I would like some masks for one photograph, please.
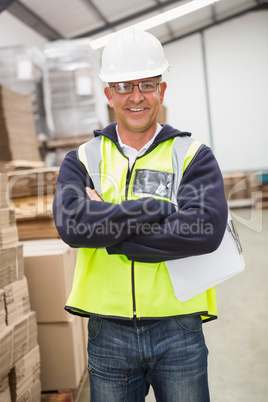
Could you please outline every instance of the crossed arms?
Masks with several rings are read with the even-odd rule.
[[[184,175],[177,196],[178,208],[169,202],[157,200],[152,197],[146,197],[135,200],[124,201],[119,204],[115,204],[103,201],[93,189],[93,184],[81,162],[77,159],[75,151],[71,151],[65,158],[60,169],[53,206],[53,210],[56,227],[63,240],[72,247],[101,248],[106,248],[109,254],[125,254],[129,260],[144,262],[158,262],[195,255],[208,253],[216,250],[221,241],[226,227],[227,215],[227,205],[225,197],[222,176],[217,163],[210,149],[204,146],[197,156],[194,162]]]

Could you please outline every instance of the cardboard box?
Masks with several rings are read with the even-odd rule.
[[[23,246],[22,244],[15,245],[17,246],[0,249],[0,289],[11,283],[15,281],[23,278],[24,274]]]
[[[72,316],[70,322],[58,323],[48,323],[38,324],[38,342],[40,347],[41,359],[41,377],[42,391],[50,391],[62,389],[76,389],[79,385],[86,368],[85,363],[85,349],[82,326],[82,318],[77,316]]]
[[[39,346],[37,346],[19,360],[11,371],[9,378],[10,378],[10,389],[11,393],[12,401],[21,402],[27,401],[40,402],[41,398],[40,366],[40,359]]]
[[[11,91],[0,84],[0,121],[1,137],[0,160],[4,161],[22,159],[38,161],[41,159],[39,154],[34,116],[34,113],[31,94],[26,94],[24,95]],[[23,111],[20,106],[20,105],[26,105]]]
[[[18,233],[16,225],[15,224],[8,227],[0,228],[0,248],[3,247],[7,247],[16,246],[16,245],[18,241]]]
[[[16,275],[18,281],[24,277],[24,260],[23,249],[23,245],[22,243],[18,243],[16,247]]]
[[[16,247],[8,247],[10,248],[0,249],[0,285],[2,288],[16,280],[17,280],[16,275]]]
[[[245,172],[233,172],[235,173],[223,174],[225,193],[227,200],[236,200],[245,199],[249,198],[249,195],[247,185],[246,176],[247,178],[247,173]]]
[[[6,327],[0,331],[0,352],[1,350],[0,357],[0,378],[2,378],[8,374],[11,368],[12,354],[12,344],[13,340],[12,335],[12,327]]]
[[[28,289],[26,277],[18,281],[13,282],[10,284],[4,287],[7,318],[7,325],[10,325],[14,323],[25,314],[29,313],[31,309],[30,306],[29,294]]]
[[[8,375],[1,380],[0,381],[0,401],[3,402],[12,402],[11,399],[11,395],[9,386],[9,382]]]
[[[17,225],[19,240],[21,241],[25,241],[37,239],[43,240],[48,239],[59,239],[60,237],[58,233],[52,216],[37,216],[36,218],[30,219],[23,219],[17,221]]]
[[[10,224],[10,212],[9,208],[1,208],[0,211],[0,228],[4,228],[9,226]]]
[[[2,289],[0,289],[0,331],[6,327],[6,314],[5,305],[4,294],[4,290]]]
[[[32,349],[37,345],[37,328],[36,317],[35,312],[32,311],[22,317],[12,324],[8,326],[4,326],[0,327],[0,379],[9,372],[12,367],[25,355]]]
[[[54,168],[34,168],[25,170],[16,170],[8,172],[9,188],[11,193],[13,202],[18,198],[25,197],[38,196],[42,196],[46,194],[53,195],[55,194],[56,186],[56,181],[58,176],[59,168]]]
[[[64,310],[65,304],[71,290],[77,253],[77,250],[71,248],[59,239],[50,240],[30,241],[24,242],[24,266],[25,272],[28,282],[31,305],[32,309],[37,312],[37,323],[60,322],[68,322],[72,316]]]
[[[25,355],[37,345],[37,327],[36,316],[35,312],[31,311],[31,312],[25,315],[17,321],[12,325],[12,346],[11,367],[12,367]]]
[[[0,208],[7,208],[8,206],[8,192],[7,188],[8,184],[8,177],[6,173],[0,173]]]

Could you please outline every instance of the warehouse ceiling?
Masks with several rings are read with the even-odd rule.
[[[29,26],[50,41],[61,39],[70,39],[87,37],[92,40],[155,16],[188,3],[206,2],[206,0],[115,0],[44,0],[22,0],[18,1],[10,0],[0,0],[0,12],[5,10]],[[152,33],[164,44],[174,41],[192,33],[251,11],[268,9],[268,1],[260,0],[219,0],[197,10],[147,30]]]

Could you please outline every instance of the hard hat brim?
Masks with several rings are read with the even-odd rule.
[[[169,66],[167,62],[167,65],[157,70],[151,71],[144,71],[136,72],[138,71],[133,72],[129,72],[117,74],[107,74],[100,72],[99,76],[102,81],[107,83],[122,82],[131,81],[141,79],[154,77],[162,75],[170,66]]]

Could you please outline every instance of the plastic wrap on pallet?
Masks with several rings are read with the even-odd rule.
[[[44,52],[47,60],[48,74],[48,81],[53,122],[54,126],[54,138],[63,138],[91,134],[93,129],[100,127],[98,112],[98,96],[101,84],[96,71],[96,60],[87,42],[80,40],[67,41],[58,41],[45,45]]]
[[[45,101],[43,80],[46,74],[46,67],[45,58],[41,50],[35,47],[19,46],[15,46],[13,47],[6,47],[0,48],[0,84],[1,84],[10,90],[23,95],[31,95],[33,105],[36,131],[40,137],[49,136],[49,130],[47,122],[47,110]]]

